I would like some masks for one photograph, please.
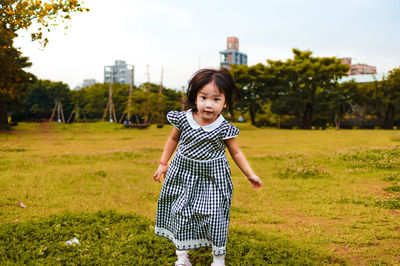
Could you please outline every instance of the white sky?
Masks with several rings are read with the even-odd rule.
[[[115,60],[123,60],[135,66],[135,85],[146,82],[146,64],[150,69],[150,82],[160,83],[161,68],[164,67],[164,85],[169,88],[181,88],[199,67],[219,67],[219,51],[226,49],[226,37],[231,36],[239,37],[239,50],[247,54],[249,66],[260,62],[265,63],[265,59],[284,60],[292,57],[292,47],[311,51],[317,56],[353,57],[353,63],[365,63],[376,66],[379,74],[400,66],[400,0],[221,0],[201,0],[197,1],[183,0],[85,0],[84,6],[90,8],[90,12],[74,14],[67,30],[60,26],[47,35],[50,41],[47,47],[43,49],[36,43],[31,43],[29,34],[21,32],[15,43],[33,64],[30,71],[42,79],[65,82],[72,88],[91,78],[103,83],[103,66],[114,64]]]

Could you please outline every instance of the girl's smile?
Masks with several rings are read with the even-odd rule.
[[[225,99],[225,95],[221,93],[217,87],[214,82],[210,82],[201,88],[198,92],[196,99],[196,106],[198,111],[193,113],[194,120],[201,126],[204,126],[210,124],[216,120],[221,112],[226,106]]]

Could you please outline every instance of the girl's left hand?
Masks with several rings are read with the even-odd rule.
[[[166,174],[168,169],[168,166],[159,164],[158,169],[157,169],[153,176],[154,181],[161,183],[163,176],[164,178]]]
[[[257,175],[253,174],[253,175],[247,177],[249,181],[252,185],[252,187],[256,189],[261,187],[262,185],[262,181]]]

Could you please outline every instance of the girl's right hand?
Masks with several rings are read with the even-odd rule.
[[[165,177],[166,173],[167,173],[168,167],[169,166],[160,164],[157,169],[153,176],[154,181],[161,183],[162,178]]]
[[[262,185],[262,181],[257,175],[253,174],[251,176],[247,177],[249,181],[252,185],[253,188],[260,188]]]

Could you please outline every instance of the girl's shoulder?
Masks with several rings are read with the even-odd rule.
[[[224,120],[220,126],[220,138],[223,139],[228,139],[236,137],[239,135],[239,129],[228,121],[226,120]]]
[[[184,111],[177,111],[173,110],[173,111],[168,112],[166,116],[168,121],[173,125],[179,130],[181,131],[182,129],[183,123],[186,116],[186,112]]]

